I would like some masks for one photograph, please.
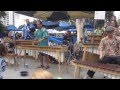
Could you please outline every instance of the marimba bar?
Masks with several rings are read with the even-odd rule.
[[[73,61],[70,63],[74,63],[72,65],[82,68],[83,68],[91,70],[100,72],[101,74],[105,74],[103,75],[110,77],[108,78],[116,79],[120,79],[120,66],[115,64],[106,64],[94,62],[86,61]],[[76,71],[74,74],[74,79],[75,77],[75,75]]]

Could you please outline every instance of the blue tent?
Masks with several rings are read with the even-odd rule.
[[[53,41],[54,43],[61,44],[63,42],[63,38],[59,38],[52,36],[50,38],[49,36],[49,41]]]
[[[77,32],[77,29],[70,29],[67,31],[76,32]]]
[[[7,26],[7,28],[8,31],[14,30],[18,30],[17,29],[14,25],[11,25]]]
[[[48,29],[54,28],[59,26],[59,22],[47,21],[42,21],[42,25],[46,28],[50,28]]]
[[[94,29],[94,27],[90,24],[86,24],[86,26],[85,24],[83,28],[87,30],[88,31],[93,31]]]
[[[70,25],[69,23],[65,22],[60,22],[59,25],[60,28],[63,29],[75,29],[77,27],[74,25]]]

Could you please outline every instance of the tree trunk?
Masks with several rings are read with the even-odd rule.
[[[83,28],[85,20],[86,19],[76,19],[76,23],[77,33],[77,43],[79,43],[81,37],[82,39],[83,37]]]

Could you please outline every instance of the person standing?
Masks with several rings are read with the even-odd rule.
[[[0,44],[0,79],[3,79],[3,75],[2,75],[6,68],[6,63],[4,58],[2,57],[5,55],[6,51],[5,50],[5,46],[2,44]]]
[[[33,39],[34,37],[35,26],[34,25],[30,23],[29,19],[26,19],[26,25],[25,25],[23,33],[24,33],[24,39]]]
[[[48,33],[46,29],[42,27],[42,23],[39,19],[37,22],[37,28],[39,28],[35,31],[34,35],[35,37],[35,41],[38,45],[39,46],[48,46]],[[41,66],[37,68],[41,68],[45,67],[46,69],[50,68],[49,65],[49,56],[46,54],[40,52],[39,54],[40,58]],[[43,62],[43,57],[45,57],[45,59],[46,67]]]

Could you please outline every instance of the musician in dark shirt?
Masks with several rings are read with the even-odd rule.
[[[71,54],[73,54],[73,38],[70,31],[67,31],[66,35],[64,37],[63,41],[63,45],[66,45],[70,47],[67,49],[71,51]]]

